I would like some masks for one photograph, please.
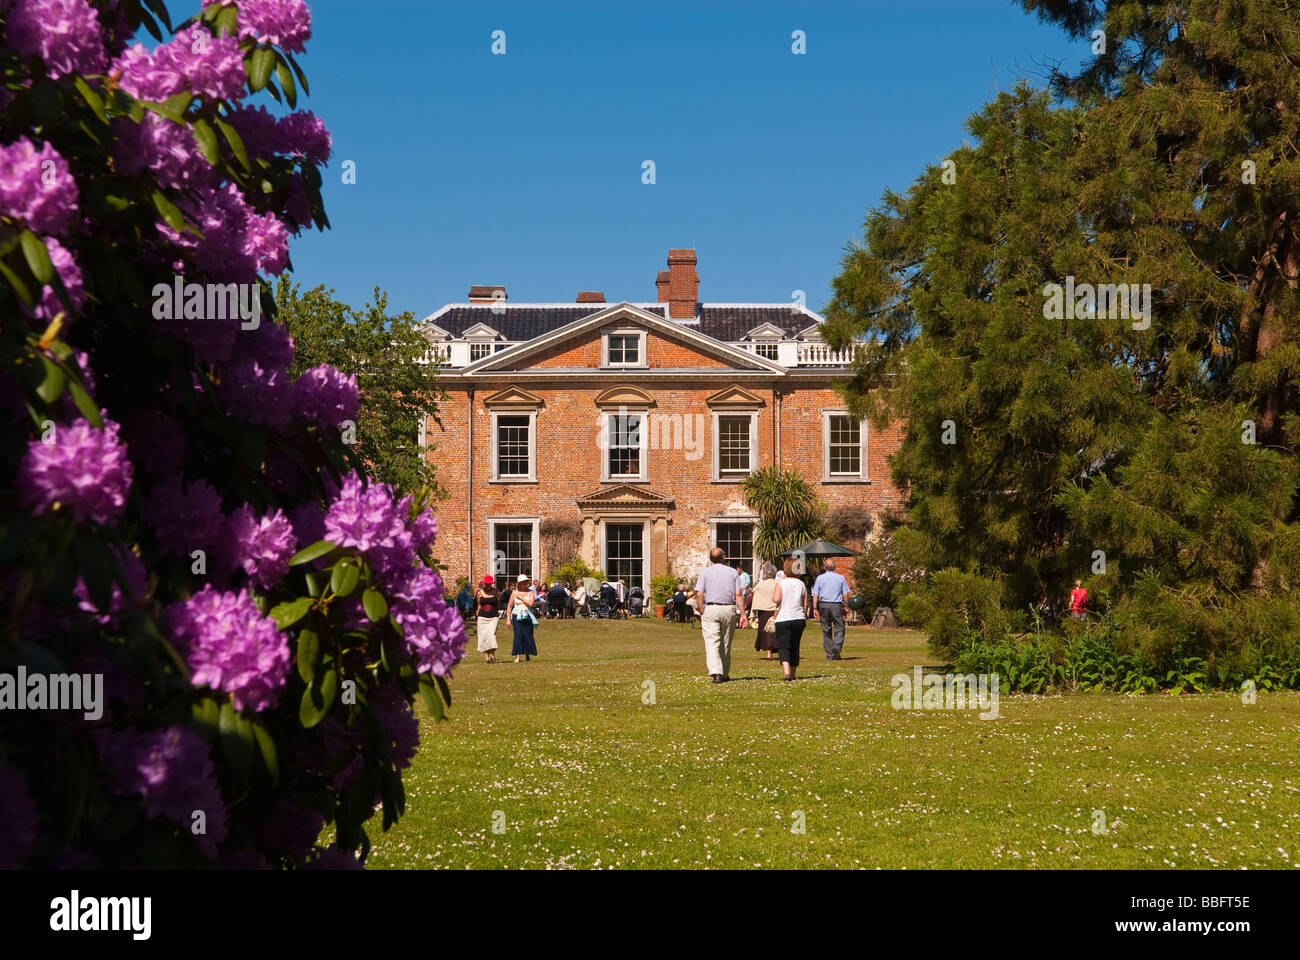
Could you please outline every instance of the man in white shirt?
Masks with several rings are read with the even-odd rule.
[[[835,560],[827,559],[824,566],[824,571],[815,581],[812,590],[814,606],[813,617],[821,621],[826,660],[840,660],[845,634],[845,602],[850,594],[846,579],[835,571]]]
[[[711,563],[702,570],[697,579],[696,586],[708,670],[713,683],[722,683],[729,679],[731,646],[738,619],[740,629],[745,629],[747,622],[743,607],[743,599],[736,570],[726,566],[725,552],[719,547],[714,547],[709,554]]]

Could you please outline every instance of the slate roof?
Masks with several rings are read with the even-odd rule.
[[[527,341],[611,307],[610,303],[506,304],[450,304],[426,318],[426,322],[433,324],[458,338],[476,324],[483,323],[500,332],[505,340],[513,342]],[[803,330],[821,320],[817,314],[791,303],[769,304],[705,304],[700,305],[695,319],[677,322],[687,328],[725,342],[738,342],[749,331],[765,323],[770,323],[784,330],[788,338],[793,339]],[[667,303],[640,303],[632,305],[667,319]]]

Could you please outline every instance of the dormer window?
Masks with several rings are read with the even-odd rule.
[[[774,361],[778,360],[779,348],[779,344],[775,341],[764,341],[754,343],[754,353],[758,356],[762,358]]]
[[[490,342],[483,342],[479,343],[470,343],[470,363],[479,360],[491,355],[493,351],[494,344]]]

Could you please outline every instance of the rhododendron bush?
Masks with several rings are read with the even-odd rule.
[[[0,675],[103,677],[102,709],[4,709],[0,716],[0,866],[141,866],[303,867],[357,865],[369,849],[364,825],[379,811],[386,830],[405,809],[401,774],[417,747],[416,698],[439,718],[450,699],[446,679],[464,651],[464,630],[431,560],[437,525],[427,506],[368,479],[348,443],[360,403],[355,381],[324,365],[291,379],[294,344],[277,320],[271,278],[287,269],[290,236],[326,221],[319,191],[332,140],[320,120],[297,105],[308,84],[294,58],[311,34],[304,0],[213,1],[174,29],[161,0],[0,0],[0,466],[5,478],[0,517]]]

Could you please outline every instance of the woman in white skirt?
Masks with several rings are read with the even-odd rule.
[[[485,655],[485,663],[498,663],[496,655],[497,645],[496,634],[499,621],[500,598],[493,577],[489,574],[484,577],[476,596],[478,603],[477,632],[477,649]]]

